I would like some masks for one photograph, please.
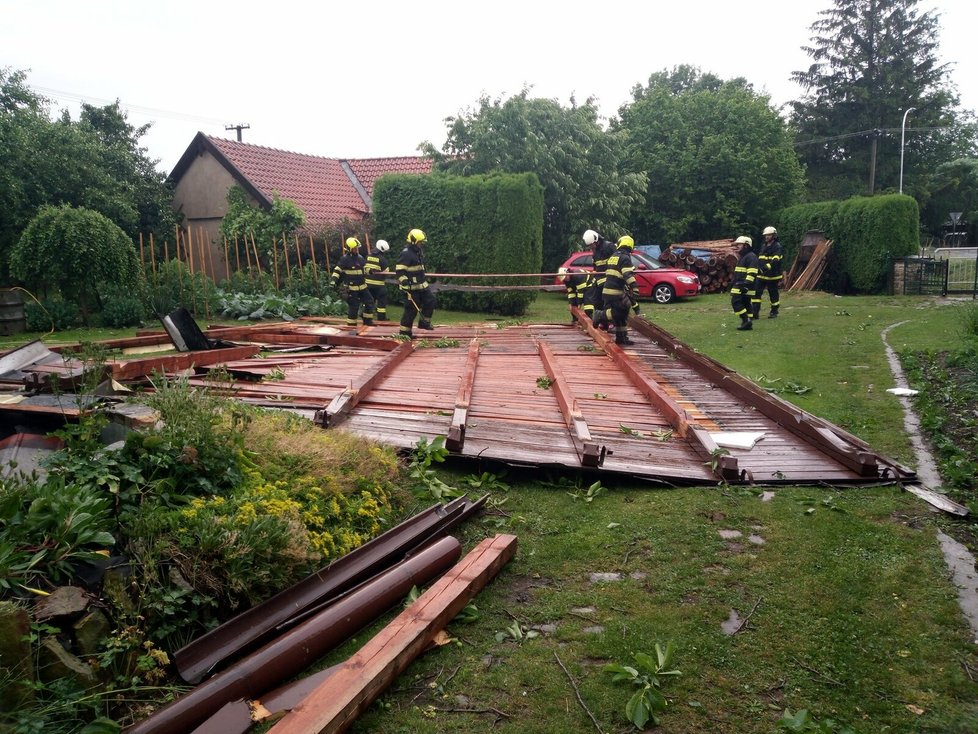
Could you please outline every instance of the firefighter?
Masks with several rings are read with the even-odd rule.
[[[585,246],[593,250],[594,280],[594,292],[591,298],[595,305],[593,320],[594,327],[608,326],[606,315],[607,306],[604,304],[602,292],[605,284],[605,272],[607,268],[608,259],[615,250],[615,245],[602,237],[595,231],[590,229],[585,231],[582,237]]]
[[[594,278],[591,272],[583,269],[572,269],[563,274],[563,279],[566,289],[569,307],[576,307],[581,308],[589,319],[593,320],[594,306],[593,298],[594,294]],[[576,320],[572,314],[570,323],[575,324]]]
[[[764,291],[768,291],[770,302],[770,312],[767,318],[777,318],[780,304],[779,285],[783,275],[783,255],[782,246],[777,236],[777,230],[772,226],[768,226],[763,230],[764,244],[759,254],[759,272],[757,282],[756,300],[752,303],[754,319],[759,318],[761,305]]]
[[[636,302],[635,291],[637,286],[631,257],[634,241],[631,236],[625,235],[618,240],[616,248],[607,260],[605,275],[606,279],[602,291],[602,303],[606,310],[606,318],[614,324],[616,345],[630,345],[634,343],[629,339],[627,324],[630,310]]]
[[[385,240],[378,240],[375,245],[374,250],[366,259],[364,270],[367,289],[375,301],[377,322],[388,322],[387,307],[387,289],[385,280],[378,273],[386,271],[388,266],[386,253],[390,250],[389,245]]]
[[[359,312],[362,306],[362,317],[364,325],[372,325],[374,316],[374,300],[367,288],[364,271],[365,259],[359,254],[360,243],[356,238],[350,237],[345,240],[344,247],[344,253],[334,268],[330,280],[330,287],[335,288],[339,285],[345,292],[343,296],[348,306],[347,326],[356,326]]]
[[[734,313],[742,318],[737,330],[752,330],[752,315],[751,300],[755,293],[757,276],[759,269],[759,260],[752,248],[752,241],[750,237],[740,236],[734,242],[740,245],[740,257],[734,271],[734,280],[731,290],[731,303]]]
[[[401,320],[399,334],[414,339],[412,331],[415,316],[420,312],[418,328],[425,330],[434,330],[431,320],[435,306],[435,298],[429,287],[426,277],[421,247],[426,240],[426,234],[420,229],[411,229],[407,236],[407,244],[398,258],[395,269],[399,287],[404,294],[406,300]]]

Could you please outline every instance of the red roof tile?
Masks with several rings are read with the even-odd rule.
[[[373,186],[376,179],[384,175],[393,173],[410,174],[430,174],[432,169],[432,161],[424,157],[417,156],[413,157],[376,158],[364,159],[351,159],[347,161],[354,174],[364,187],[370,197],[373,198]]]
[[[345,218],[359,219],[371,209],[344,168],[345,163],[368,196],[372,197],[374,182],[379,176],[390,173],[431,173],[431,160],[420,157],[361,159],[342,160],[303,154],[207,136],[208,140],[235,170],[271,203],[275,196],[293,201],[306,213],[307,225],[312,228],[328,223],[335,223]]]

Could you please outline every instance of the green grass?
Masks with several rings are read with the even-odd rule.
[[[469,522],[460,534],[467,548],[496,531],[519,536],[518,555],[475,600],[481,616],[475,624],[450,626],[459,643],[432,650],[412,664],[353,727],[353,732],[477,732],[564,733],[596,730],[554,655],[568,668],[584,702],[606,733],[631,731],[623,711],[631,690],[601,670],[607,662],[630,664],[633,652],[653,653],[654,643],[673,640],[678,647],[675,664],[684,674],[664,687],[671,705],[663,715],[663,732],[775,733],[782,710],[807,708],[820,720],[833,717],[860,732],[929,732],[951,734],[978,731],[978,659],[933,535],[941,519],[918,500],[894,487],[836,490],[808,487],[780,489],[769,503],[750,490],[713,487],[659,490],[621,478],[591,503],[569,497],[572,480],[585,487],[594,479],[567,470],[545,485],[541,472],[506,477],[510,491],[493,493],[504,509]],[[779,320],[762,319],[751,333],[737,332],[726,295],[706,296],[661,307],[644,304],[642,313],[672,334],[741,373],[773,388],[789,382],[812,389],[803,395],[785,391],[780,396],[846,428],[886,454],[913,465],[898,400],[884,391],[893,385],[879,332],[891,324],[890,343],[899,350],[940,350],[963,339],[970,301],[950,302],[921,297],[838,297],[808,293],[785,294]],[[562,294],[542,294],[522,320],[564,323],[568,311]],[[519,644],[494,638],[515,620],[527,625],[555,625],[554,631]],[[745,629],[731,637],[719,628],[732,609],[751,617]],[[389,616],[329,657],[332,662],[353,653]],[[485,317],[436,311],[435,324],[489,321]],[[591,583],[593,572],[621,572],[622,581]],[[467,464],[442,473],[448,483],[476,467]],[[739,530],[744,537],[725,542],[718,530]],[[55,335],[70,342],[83,338],[72,333]],[[746,540],[751,533],[762,538],[763,546]]]

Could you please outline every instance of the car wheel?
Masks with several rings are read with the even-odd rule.
[[[668,284],[662,283],[655,286],[653,290],[653,297],[656,302],[660,304],[667,304],[674,300],[675,296],[675,290]]]

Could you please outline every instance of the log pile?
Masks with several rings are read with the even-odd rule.
[[[739,259],[739,247],[732,239],[701,242],[690,242],[667,246],[662,252],[658,259],[667,266],[687,269],[699,277],[702,293],[715,293],[728,291],[733,283],[735,267]],[[690,250],[709,250],[711,255],[699,257],[686,253]]]

